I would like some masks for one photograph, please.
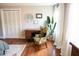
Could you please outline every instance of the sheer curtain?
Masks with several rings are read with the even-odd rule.
[[[66,54],[64,55],[71,55],[71,51],[72,47],[70,46],[69,42],[73,42],[73,44],[77,46],[79,49],[79,21],[78,23],[79,19],[79,11],[78,13],[79,9],[79,4],[76,3],[75,5],[74,3],[72,4],[67,5],[68,9],[68,13],[67,18],[68,22],[66,23],[68,24],[67,27],[66,36],[65,40],[67,41],[66,48],[65,47]]]
[[[55,31],[56,35],[55,44],[57,47],[57,48],[61,48],[61,54],[62,56],[71,55],[71,46],[69,44],[71,37],[72,33],[71,30],[73,27],[71,25],[71,21],[72,17],[75,17],[70,15],[75,15],[71,13],[74,13],[70,10],[73,10],[70,8],[70,4],[59,4],[59,7],[56,7],[54,13],[55,11],[54,16],[55,21],[56,19],[57,25]],[[71,27],[72,27],[72,28],[71,29]],[[72,37],[73,37],[73,36],[72,35]]]
[[[58,9],[56,6],[54,13],[54,18],[57,23],[57,25],[55,31],[56,35],[55,44],[57,47],[57,48],[61,48],[61,55],[66,56],[70,56],[71,54],[71,50],[72,48],[70,44],[69,43],[69,42],[73,42],[78,48],[79,46],[79,21],[78,23],[79,19],[79,11],[78,13],[79,9],[79,4],[59,4],[59,5]]]
[[[57,5],[54,9],[54,19],[57,23],[57,25],[55,31],[56,37],[55,42],[55,46],[56,44],[57,48],[61,48],[61,55],[68,56],[72,55],[71,54],[71,50],[72,48],[70,44],[69,43],[69,42],[73,42],[76,46],[77,45],[78,48],[79,46],[79,21],[78,23],[79,19],[79,11],[78,13],[79,9],[79,4],[59,4],[58,8]]]
[[[69,19],[69,27],[68,28],[70,32],[70,33],[68,33],[69,34],[69,38],[71,39],[69,41],[73,42],[74,44],[79,43],[79,12],[78,12],[79,11],[79,4],[76,3],[76,4],[74,3],[74,4],[70,4],[70,8],[69,11],[71,11],[69,12],[69,18],[68,19]],[[79,44],[78,45],[79,45]],[[79,46],[78,47],[79,47]]]
[[[56,23],[57,21],[56,29],[55,27],[55,31],[56,37],[55,35],[56,39],[55,37],[55,43],[53,44],[57,46],[57,48],[61,48],[62,41],[63,29],[64,16],[64,4],[62,3],[60,4],[58,4],[54,6],[54,19]]]

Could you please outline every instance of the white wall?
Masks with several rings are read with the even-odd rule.
[[[52,16],[53,14],[53,10],[52,6],[41,6],[43,5],[39,6],[31,6],[33,5],[29,6],[30,5],[24,6],[16,6],[18,5],[14,6],[7,5],[3,6],[0,6],[0,9],[17,9],[17,8],[21,9],[21,32],[20,32],[23,39],[24,37],[24,30],[29,29],[39,29],[41,27],[39,26],[43,24],[42,23],[46,20],[47,16]],[[33,20],[29,22],[28,21],[26,17],[27,14],[32,14],[33,16]],[[37,19],[36,17],[36,13],[42,13],[42,18],[41,19]],[[35,20],[39,22],[35,24],[34,22]],[[13,33],[12,32],[12,34],[13,34]]]
[[[53,12],[52,13],[53,9],[52,6],[28,6],[20,9],[23,10],[20,12],[22,12],[21,16],[22,14],[22,29],[31,28],[39,28],[42,23],[47,19],[47,16],[52,16]],[[32,14],[33,16],[33,20],[30,22],[28,22],[28,20],[24,18],[27,14]],[[37,19],[36,17],[36,13],[42,13],[42,18],[41,19]],[[35,24],[33,23],[35,20],[39,22]]]

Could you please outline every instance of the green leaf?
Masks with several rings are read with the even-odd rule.
[[[53,28],[50,33],[51,36],[54,32],[55,26],[56,28],[56,23],[55,23]]]
[[[47,21],[48,25],[50,22],[50,18],[51,17],[47,16]]]
[[[54,20],[52,16],[52,25],[54,22]]]
[[[53,28],[53,32],[56,26],[56,21]]]

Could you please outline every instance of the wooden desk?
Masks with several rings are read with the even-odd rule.
[[[32,41],[33,34],[37,34],[40,33],[40,30],[25,30],[25,36],[27,41]]]

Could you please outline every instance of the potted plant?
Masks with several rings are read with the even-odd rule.
[[[47,36],[51,38],[52,36],[53,38],[53,34],[56,26],[56,22],[54,22],[53,16],[51,20],[49,16],[47,16],[47,20],[45,21],[45,25],[47,28]]]

